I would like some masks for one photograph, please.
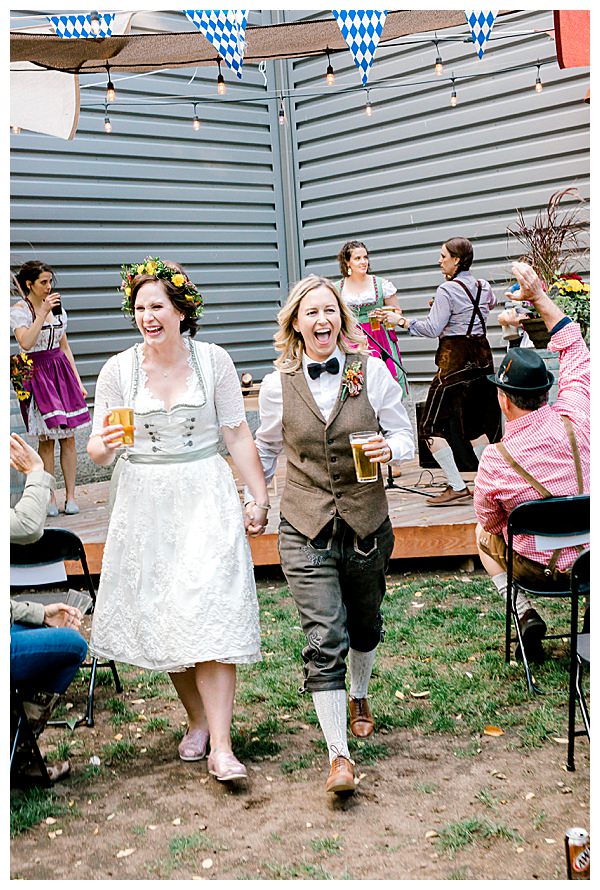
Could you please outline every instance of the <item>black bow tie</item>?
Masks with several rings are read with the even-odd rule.
[[[323,363],[316,363],[308,364],[307,368],[309,376],[314,380],[318,378],[324,371],[331,374],[337,374],[339,370],[339,361],[335,356]]]

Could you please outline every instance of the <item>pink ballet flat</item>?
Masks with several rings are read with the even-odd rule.
[[[220,781],[230,781],[236,779],[247,779],[247,772],[245,766],[239,762],[233,753],[229,752],[217,752],[209,753],[208,762],[208,772],[213,775]]]
[[[178,747],[179,756],[181,760],[190,762],[202,760],[206,755],[206,751],[209,737],[208,731],[200,729],[196,730],[189,730],[189,727],[181,742]]]

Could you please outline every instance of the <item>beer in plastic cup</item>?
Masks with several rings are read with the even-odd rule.
[[[375,311],[370,312],[368,317],[371,328],[374,331],[379,331],[381,327],[381,322]]]
[[[378,478],[378,463],[369,461],[371,460],[364,454],[363,445],[377,439],[378,433],[375,431],[359,431],[361,432],[351,433],[349,436],[356,473],[357,481],[361,483],[375,482]]]
[[[123,445],[134,445],[134,412],[133,408],[125,406],[117,406],[110,409],[109,424],[121,424],[124,429]]]
[[[389,330],[393,330],[395,327],[395,323],[391,321],[389,313],[397,311],[396,309],[391,307],[382,307],[385,312],[383,323],[384,327]]]

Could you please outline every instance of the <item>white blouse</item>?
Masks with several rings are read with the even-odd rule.
[[[63,306],[60,317],[49,313],[36,342],[27,352],[33,352],[57,348],[67,329],[67,314]],[[31,310],[25,301],[19,301],[10,308],[10,325],[13,332],[20,327],[30,328],[34,322]]]
[[[374,302],[375,296],[373,281],[372,276],[368,276],[365,285],[365,290],[358,294],[352,293],[351,295],[344,286],[342,290],[343,298],[348,306],[355,307]],[[381,278],[382,290],[384,299],[392,296],[397,293],[397,289],[389,279]]]

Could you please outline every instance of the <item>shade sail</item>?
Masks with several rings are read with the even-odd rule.
[[[62,39],[53,34],[30,33],[11,31],[10,40],[11,62],[28,61],[45,68],[71,73],[106,71],[106,61],[110,61],[110,71],[134,72],[214,64],[216,59],[215,49],[197,30],[174,33],[168,32],[121,35],[102,39]],[[327,48],[331,51],[348,50],[336,20],[332,19],[263,26],[249,26],[246,31],[245,63],[256,64],[265,59],[298,57],[324,54]],[[407,35],[464,25],[466,37],[467,28],[464,10],[404,10],[388,13],[380,45]],[[506,15],[510,11],[501,11],[499,15]]]

